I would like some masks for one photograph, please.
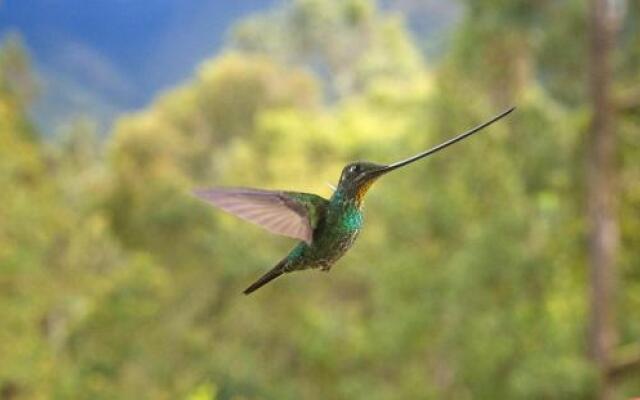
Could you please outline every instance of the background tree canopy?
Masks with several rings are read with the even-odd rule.
[[[612,307],[615,338],[607,364],[590,356],[590,300],[588,192],[589,132],[595,111],[590,100],[590,11],[587,2],[461,1],[462,16],[438,58],[424,55],[424,38],[410,34],[401,16],[369,0],[293,0],[237,23],[222,53],[204,62],[188,81],[164,93],[145,109],[120,117],[106,140],[98,139],[93,121],[81,118],[53,139],[44,140],[31,122],[30,105],[38,91],[19,37],[8,37],[0,49],[0,188],[0,399],[473,399],[566,399],[629,398],[640,393],[640,95],[639,2],[628,2],[618,9],[615,42],[611,44],[611,108],[618,145],[615,151],[615,214],[620,226]],[[366,200],[366,228],[352,251],[328,274],[310,272],[291,275],[247,298],[240,291],[292,247],[290,239],[276,237],[198,202],[189,192],[197,186],[234,185],[305,191],[331,196],[325,182],[335,182],[343,165],[358,158],[388,163],[413,154],[487,119],[512,104],[518,112],[475,138],[378,183]],[[601,388],[613,386],[612,398]]]

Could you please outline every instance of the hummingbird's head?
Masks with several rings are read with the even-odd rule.
[[[340,190],[347,195],[356,199],[360,203],[363,197],[376,179],[384,173],[387,167],[384,165],[362,161],[359,161],[348,164],[343,168],[338,186],[339,190]]]

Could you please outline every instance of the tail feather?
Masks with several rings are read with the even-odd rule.
[[[266,273],[242,292],[246,295],[251,293],[260,288],[284,273],[284,269],[282,267],[282,262],[273,268]]]

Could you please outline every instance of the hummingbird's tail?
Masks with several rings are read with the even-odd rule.
[[[279,263],[273,268],[266,273],[251,285],[242,292],[247,295],[251,293],[260,288],[281,275],[285,272],[283,266],[286,259]]]

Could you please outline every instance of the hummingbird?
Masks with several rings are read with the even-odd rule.
[[[406,159],[387,165],[364,161],[358,161],[347,164],[343,169],[339,181],[330,200],[314,194],[289,191],[278,191],[236,187],[223,187],[194,190],[194,194],[199,198],[229,213],[260,226],[273,233],[293,238],[299,241],[288,254],[270,270],[243,291],[246,296],[285,273],[309,269],[319,269],[327,272],[351,247],[361,231],[363,224],[362,208],[364,196],[375,181],[384,175],[437,152],[476,133],[511,113],[516,107],[512,107],[489,120],[430,149]]]

